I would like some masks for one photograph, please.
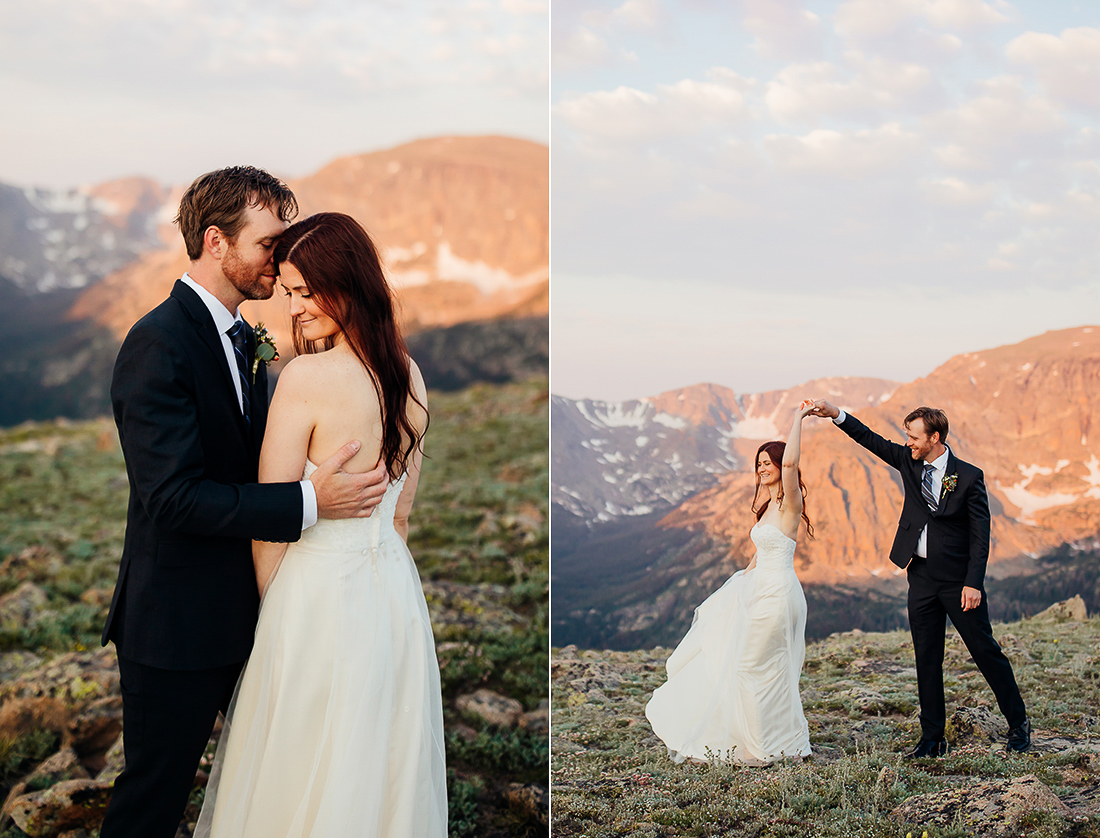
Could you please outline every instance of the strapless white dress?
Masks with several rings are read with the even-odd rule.
[[[800,700],[799,679],[805,655],[806,600],[793,566],[795,543],[772,524],[756,524],[749,534],[757,548],[757,564],[751,572],[738,571],[696,609],[691,629],[666,662],[667,681],[653,693],[645,714],[674,761],[715,759],[753,765],[765,765],[786,756],[806,756],[811,753],[808,728]]]
[[[404,477],[389,486],[373,515],[367,519],[321,520],[289,547],[261,603],[253,650],[240,680],[221,739],[196,832],[206,838],[447,838],[447,812],[444,741],[440,681],[430,620],[418,574],[407,547],[394,528],[394,514]],[[304,478],[316,468],[307,461]]]

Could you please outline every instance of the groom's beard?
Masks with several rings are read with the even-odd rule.
[[[264,280],[264,271],[269,270],[269,265],[265,265],[262,270],[257,270],[248,265],[239,255],[235,247],[231,246],[227,251],[221,265],[223,273],[233,286],[248,300],[263,300],[268,299],[273,295],[274,283],[269,287]]]

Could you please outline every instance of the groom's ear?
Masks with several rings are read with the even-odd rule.
[[[204,231],[203,238],[203,248],[204,252],[209,251],[214,258],[220,260],[224,251],[227,240],[223,232],[217,226],[211,225]]]

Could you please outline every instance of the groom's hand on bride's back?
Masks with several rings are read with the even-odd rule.
[[[318,466],[309,479],[313,483],[317,498],[318,517],[328,519],[368,517],[380,501],[389,483],[389,476],[385,464],[381,462],[370,471],[361,473],[353,473],[345,470],[344,465],[360,450],[360,442],[354,441],[345,445],[333,456]]]

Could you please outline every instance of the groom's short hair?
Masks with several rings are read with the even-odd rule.
[[[246,207],[251,206],[271,208],[281,221],[289,222],[297,215],[298,207],[295,197],[287,185],[264,170],[250,166],[233,166],[206,173],[195,180],[183,195],[175,221],[179,226],[190,260],[198,260],[202,255],[204,233],[210,226],[217,226],[233,243],[243,227]]]
[[[943,410],[930,407],[923,406],[915,409],[906,416],[903,423],[907,430],[911,423],[918,418],[922,420],[925,434],[930,437],[932,433],[939,433],[939,442],[944,443],[947,439],[949,428],[948,418]]]

